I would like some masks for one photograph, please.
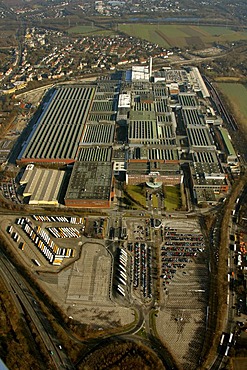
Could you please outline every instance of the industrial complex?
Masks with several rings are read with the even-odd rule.
[[[236,195],[236,186],[244,186],[240,170],[243,166],[242,157],[234,149],[230,135],[229,122],[218,107],[209,82],[194,66],[175,70],[165,68],[154,73],[151,66],[140,66],[89,82],[56,84],[38,91],[40,97],[32,101],[37,108],[22,125],[26,127],[21,133],[6,167],[14,176],[0,184],[1,190],[9,209],[2,217],[1,229],[13,252],[33,272],[41,287],[64,312],[67,322],[74,326],[81,322],[99,334],[100,341],[113,330],[115,335],[120,327],[125,336],[135,331],[137,338],[151,338],[152,346],[155,341],[163,354],[163,343],[181,368],[197,369],[207,334],[211,335],[213,327],[211,321],[219,301],[211,302],[210,294],[214,297],[220,290],[211,289],[211,279],[215,282],[215,272],[220,257],[226,268],[228,283],[223,304],[228,306],[227,314],[232,314],[235,306],[239,315],[242,309],[243,295],[232,294],[233,279],[245,266],[246,241],[244,232],[238,232],[237,225],[245,195],[244,190]],[[219,354],[228,353],[232,344],[221,340]],[[226,328],[232,337],[237,334],[230,328]],[[224,248],[225,254],[222,258],[220,248]],[[0,154],[4,157],[5,144]],[[228,234],[223,242],[224,233]]]
[[[190,175],[188,180],[195,203],[207,202],[214,203],[228,191],[228,183],[226,167],[230,168],[235,174],[239,172],[238,158],[231,143],[227,129],[223,125],[222,119],[215,113],[212,100],[198,69],[190,66],[180,70],[167,69],[153,73],[151,67],[135,66],[132,70],[120,73],[118,79],[106,79],[83,85],[56,86],[49,90],[29,136],[23,144],[17,161],[19,165],[63,166],[63,170],[42,170],[28,166],[21,181],[26,187],[23,192],[24,197],[30,197],[29,204],[57,205],[60,200],[68,207],[95,208],[109,208],[114,197],[114,177],[122,173],[125,183],[135,185],[144,184],[150,187],[152,183],[170,185],[179,185],[184,181],[184,177]],[[64,184],[63,178],[66,166],[73,167],[67,187],[63,192],[65,196],[63,200],[58,197]]]

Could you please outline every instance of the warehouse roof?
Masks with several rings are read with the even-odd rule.
[[[78,147],[78,142],[87,118],[93,96],[96,88],[92,86],[71,86],[69,87],[63,87],[55,89],[48,104],[43,106],[43,110],[28,139],[26,145],[18,158],[51,159],[67,159],[65,158],[75,159]]]
[[[130,143],[134,142],[141,143],[147,142],[145,143],[159,143],[158,138],[158,134],[157,125],[156,121],[148,120],[143,119],[145,120],[134,120],[129,122],[129,128],[128,135],[129,141]]]
[[[220,127],[219,130],[221,134],[223,139],[228,152],[227,154],[231,156],[236,156],[236,153],[234,149],[230,138],[227,129]]]
[[[199,126],[189,125],[186,130],[187,132],[189,143],[191,147],[208,147],[215,148],[213,142],[213,140],[210,134],[209,129],[205,126]]]
[[[160,161],[160,160],[167,161],[178,161],[178,152],[177,148],[165,147],[163,146],[151,147],[139,146],[141,147],[136,147],[132,148],[129,154],[129,159],[134,159]]]
[[[104,122],[106,123],[96,123],[90,122],[92,123],[87,122],[86,126],[81,139],[81,143],[94,144],[98,145],[99,144],[110,144],[113,142],[114,138],[114,133],[115,127],[114,123]]]
[[[77,161],[74,165],[65,198],[67,200],[83,199],[94,200],[98,199],[101,200],[109,200],[110,196],[112,179],[112,164],[108,162],[81,162]]]
[[[179,104],[180,102],[181,106],[186,107],[184,106],[191,107],[196,107],[197,105],[196,96],[195,92],[194,94],[190,93],[180,93],[178,96]]]
[[[163,176],[168,175],[172,175],[179,174],[180,172],[180,165],[175,163],[166,163],[163,161],[136,161],[132,160],[127,163],[127,167],[128,173],[129,175],[136,174],[140,174],[149,175],[151,171],[152,172],[159,172],[159,174]]]
[[[197,109],[190,108],[186,109],[183,108],[181,112],[182,114],[183,120],[185,124],[185,125],[189,125],[200,126],[205,125],[204,119],[203,116],[200,115]]]
[[[81,161],[87,162],[91,161],[102,162],[110,162],[111,160],[112,148],[106,147],[99,146],[95,147],[80,147],[78,156],[78,160]]]
[[[38,204],[47,205],[51,204],[53,205],[57,205],[61,186],[64,178],[65,173],[64,171],[45,169],[41,168],[37,168],[32,165],[28,165],[26,169],[20,182],[22,184],[27,184],[23,193],[24,196],[30,196],[29,204]]]
[[[174,70],[171,69],[163,71],[155,72],[155,77],[164,77],[166,82],[169,83],[176,82],[181,84],[182,83],[188,82],[188,75],[186,71],[184,70]]]
[[[153,85],[153,90],[154,98],[157,99],[161,98],[163,99],[167,97],[168,97],[168,92],[166,87],[164,83],[162,84],[157,83]]]
[[[115,121],[116,119],[116,113],[107,113],[103,112],[99,113],[100,112],[93,112],[95,113],[90,113],[88,118],[88,122],[93,122],[110,121]]]
[[[191,83],[192,83],[194,91],[201,91],[202,94],[204,98],[209,98],[210,96],[209,92],[199,71],[197,67],[190,67],[190,75],[189,75]]]

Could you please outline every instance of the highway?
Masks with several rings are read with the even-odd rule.
[[[13,301],[19,300],[19,305],[17,302],[17,307],[20,312],[21,305],[24,309],[23,310],[27,312],[42,340],[54,364],[55,368],[59,370],[66,369],[72,370],[75,368],[63,351],[58,349],[59,342],[54,331],[49,322],[44,315],[42,311],[37,302],[33,299],[32,294],[28,286],[24,280],[20,275],[17,270],[4,254],[1,250],[0,255],[0,273],[3,277],[4,280],[8,282],[7,286],[12,292],[12,296],[14,292],[16,299]]]

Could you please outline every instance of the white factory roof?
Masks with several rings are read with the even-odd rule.
[[[118,107],[121,108],[128,108],[130,107],[131,99],[131,94],[129,91],[128,93],[120,94],[119,96],[119,100]]]
[[[23,193],[23,197],[30,197],[29,204],[34,205],[58,205],[58,199],[65,172],[63,171],[40,168],[33,167],[35,165],[28,165],[21,179],[20,184],[27,184]]]
[[[149,81],[149,67],[147,66],[133,66],[132,69],[132,81],[140,80],[144,80]]]

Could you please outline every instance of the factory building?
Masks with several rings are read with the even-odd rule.
[[[156,181],[168,185],[180,184],[184,177],[182,170],[184,163],[190,170],[190,181],[195,198],[200,202],[210,200],[220,193],[228,190],[227,180],[221,166],[217,148],[217,135],[213,136],[209,125],[213,125],[225,150],[226,162],[233,168],[238,167],[238,159],[226,130],[219,127],[221,121],[210,106],[208,91],[197,68],[189,67],[179,70],[167,69],[153,73],[154,83],[150,81],[150,67],[139,66],[126,73],[122,80],[100,80],[90,84],[62,86],[51,89],[28,138],[23,145],[18,160],[19,164],[35,163],[50,164],[72,164],[73,168],[65,198],[65,205],[71,207],[94,208],[110,208],[114,181],[112,176],[118,176],[128,184],[152,183],[153,173]],[[27,184],[25,194],[35,199],[35,186]],[[40,179],[40,184],[47,180]],[[55,176],[51,172],[49,177]]]
[[[155,172],[155,181],[163,183],[166,185],[177,185],[181,183],[182,177],[182,173],[180,169],[180,165],[173,163],[166,163],[163,161],[158,161],[136,160],[130,160],[127,165],[126,184],[132,185],[137,184],[142,184],[148,182],[152,182],[153,175]]]
[[[82,87],[74,86],[68,87],[58,87],[53,91],[47,104],[43,106],[43,110],[34,126],[30,135],[23,147],[18,159],[19,163],[72,163],[75,161],[79,143],[83,130],[96,89],[95,86],[86,86]]]
[[[23,193],[24,198],[28,198],[29,199],[28,203],[31,205],[56,206],[58,206],[59,202],[59,197],[65,174],[64,171],[55,170],[40,168],[36,168],[33,164],[29,164],[26,168],[22,177],[20,181],[20,184],[25,186]]]
[[[111,204],[111,199],[113,195],[112,191],[113,175],[112,166],[111,162],[81,162],[77,161],[74,165],[65,198],[65,205],[69,207],[92,208],[109,208]]]

